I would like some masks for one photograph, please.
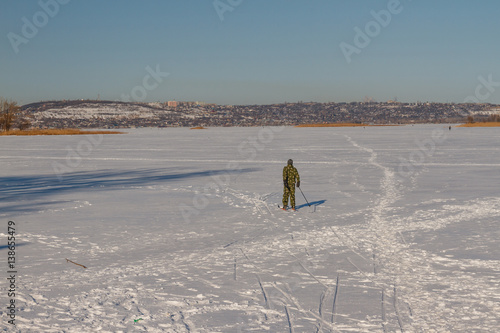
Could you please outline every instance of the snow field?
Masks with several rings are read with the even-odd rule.
[[[493,332],[499,325],[499,232],[500,198],[498,194],[499,136],[495,129],[444,128],[448,126],[427,125],[423,126],[349,128],[212,128],[200,132],[186,129],[136,129],[125,135],[105,135],[87,154],[71,155],[86,137],[1,138],[2,188],[0,192],[0,218],[17,221],[19,237],[18,256],[19,267],[16,330],[7,324],[4,307],[0,310],[4,331],[41,332],[339,332]],[[296,194],[298,213],[278,211],[282,193],[281,171],[288,158],[293,158],[301,176],[302,189],[313,207],[309,209],[299,190]],[[84,265],[87,269],[67,262],[65,258]],[[0,235],[6,241],[6,226]],[[6,300],[5,289],[0,300]]]

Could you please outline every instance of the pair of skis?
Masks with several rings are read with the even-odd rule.
[[[296,209],[285,207],[278,205],[278,209],[279,208],[285,211],[289,211],[290,210],[294,212],[297,212],[297,209]]]

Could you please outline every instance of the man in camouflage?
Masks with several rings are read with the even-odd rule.
[[[293,165],[293,160],[289,158],[287,165],[283,169],[283,180],[284,186],[283,205],[283,209],[286,210],[288,203],[290,197],[290,204],[293,210],[295,210],[295,186],[300,187],[300,178],[299,174],[297,170]]]

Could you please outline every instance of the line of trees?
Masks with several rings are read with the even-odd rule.
[[[489,116],[487,121],[490,122],[500,122],[500,114],[494,114]]]
[[[489,115],[487,118],[483,117],[478,120],[477,121],[478,122],[500,122],[500,114],[491,114],[493,115]],[[476,121],[473,116],[469,115],[467,118],[467,123],[472,123],[476,122]]]
[[[8,132],[13,128],[16,127],[22,130],[29,128],[31,124],[26,114],[22,113],[20,106],[17,105],[17,102],[8,100],[4,98],[0,97],[0,130]]]

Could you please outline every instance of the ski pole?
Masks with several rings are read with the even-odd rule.
[[[311,207],[311,206],[305,196],[300,187],[298,187],[301,192],[309,207]]]

